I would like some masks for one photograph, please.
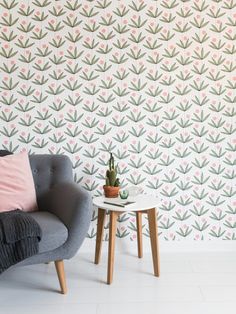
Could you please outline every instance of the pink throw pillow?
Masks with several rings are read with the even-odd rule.
[[[27,212],[37,210],[37,205],[35,188],[31,169],[28,154],[25,152],[17,154],[9,155],[4,157],[0,157],[0,212],[15,210],[16,209],[20,209]]]

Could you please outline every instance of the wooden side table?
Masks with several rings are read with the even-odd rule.
[[[157,216],[156,211],[156,207],[158,204],[158,200],[151,196],[143,195],[139,195],[132,198],[130,196],[127,200],[136,202],[124,208],[113,205],[105,204],[104,201],[112,202],[113,199],[108,199],[104,197],[98,197],[93,199],[93,204],[98,207],[97,237],[96,238],[95,264],[98,264],[100,260],[104,226],[105,219],[106,215],[106,211],[109,211],[110,216],[109,233],[108,263],[107,276],[107,283],[111,284],[113,279],[114,263],[115,248],[116,226],[118,216],[125,212],[136,212],[137,232],[138,256],[139,258],[143,258],[142,230],[142,214],[147,214],[148,218],[151,246],[153,262],[154,274],[155,276],[159,277],[160,273],[160,261],[159,257],[158,236]]]

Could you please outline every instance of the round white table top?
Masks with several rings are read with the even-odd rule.
[[[123,211],[121,212],[128,211],[140,211],[158,207],[159,201],[156,197],[150,195],[140,194],[136,196],[130,196],[126,199],[124,200],[119,197],[117,198],[107,198],[103,196],[99,197],[95,197],[93,200],[93,204],[99,208],[106,209],[104,210]],[[126,205],[124,206],[126,207],[117,206],[116,204],[126,203],[124,202],[133,202],[132,204]],[[103,202],[114,203],[114,205],[105,203]]]

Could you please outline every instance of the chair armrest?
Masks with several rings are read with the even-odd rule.
[[[76,184],[74,183],[62,183],[55,186],[50,192],[47,197],[47,201],[46,205],[44,209],[54,214],[64,223],[68,230],[68,239],[66,243],[67,249],[67,258],[71,258],[78,250],[87,234],[91,219],[92,215],[92,199],[89,193]]]

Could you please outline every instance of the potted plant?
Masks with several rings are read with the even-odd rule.
[[[115,198],[118,197],[120,188],[120,182],[118,178],[117,177],[117,166],[115,166],[114,162],[114,158],[111,152],[110,154],[110,158],[108,162],[109,166],[109,168],[106,172],[106,184],[103,186],[105,197],[111,198]]]

